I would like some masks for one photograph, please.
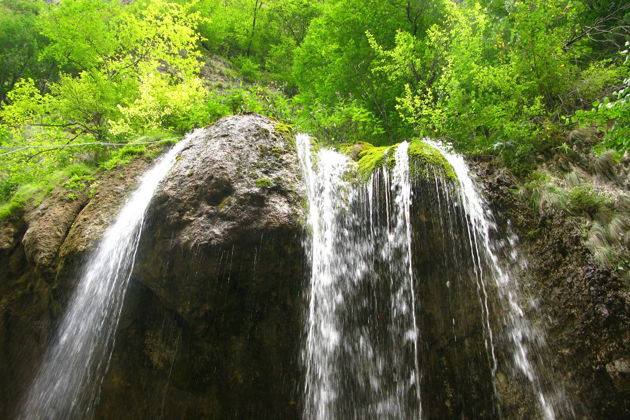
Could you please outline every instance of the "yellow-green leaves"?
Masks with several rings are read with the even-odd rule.
[[[102,64],[121,49],[121,43],[118,30],[122,25],[125,9],[119,0],[108,1],[94,0],[63,0],[58,4],[52,4],[47,7],[39,20],[38,27],[41,33],[51,41],[44,51],[44,56],[52,58],[63,68],[67,70],[84,70],[96,67]]]

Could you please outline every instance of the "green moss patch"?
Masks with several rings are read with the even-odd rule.
[[[278,134],[285,137],[291,137],[294,135],[294,131],[292,126],[288,124],[282,123],[276,123],[274,127],[274,131]]]
[[[359,174],[362,179],[368,179],[375,170],[382,167],[384,165],[391,167],[394,165],[395,161],[393,157],[395,146],[387,146],[377,147],[367,144],[363,144],[367,147],[358,153],[359,160],[358,161],[358,166]]]
[[[273,185],[272,181],[267,178],[260,178],[255,181],[255,183],[256,187],[262,189],[271,188]]]
[[[409,156],[412,177],[419,177],[426,178],[429,174],[429,170],[438,170],[445,177],[453,181],[457,179],[453,168],[439,150],[420,140],[415,140],[410,143],[408,152]]]
[[[451,180],[456,181],[456,176],[454,170],[439,150],[419,140],[415,140],[410,143],[408,154],[409,152],[409,157],[412,177],[417,178],[426,178],[436,170],[443,176]],[[339,151],[346,154],[358,161],[358,170],[360,178],[364,180],[368,179],[375,170],[385,166],[390,168],[394,166],[395,162],[394,153],[398,144],[390,146],[377,147],[370,144],[362,143],[350,145],[342,145]]]
[[[287,140],[287,145],[290,149],[295,150],[297,149],[296,144],[295,136],[295,132],[292,126],[288,124],[282,123],[276,123],[274,127],[274,133],[281,136]]]

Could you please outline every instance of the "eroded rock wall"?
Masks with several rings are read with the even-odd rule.
[[[96,194],[90,198],[85,190],[71,199],[65,189],[58,189],[36,207],[29,207],[0,223],[0,418],[11,418],[33,376],[41,358],[54,333],[55,322],[61,315],[77,280],[78,269],[86,256],[115,216],[127,195],[135,188],[138,178],[151,163],[150,159],[142,158],[132,163],[101,175],[98,180],[99,184]]]
[[[301,330],[303,275],[303,196],[294,142],[286,127],[255,114],[225,118],[211,128],[199,130],[177,161],[149,210],[134,272],[116,337],[117,341],[95,418],[255,418],[295,418],[299,411],[296,393],[300,390],[298,361]],[[85,192],[72,199],[63,189],[55,192],[39,205],[0,223],[0,418],[12,418],[55,331],[55,327],[76,284],[82,265],[152,161],[146,157],[99,176],[97,193],[91,197]]]
[[[629,287],[616,275],[596,264],[592,254],[584,244],[584,234],[579,221],[558,210],[549,209],[537,215],[525,200],[517,194],[518,182],[506,170],[491,162],[478,162],[473,166],[484,187],[484,194],[503,228],[512,228],[519,238],[519,248],[528,264],[522,274],[522,285],[534,304],[526,308],[530,319],[535,320],[537,326],[545,331],[549,358],[547,367],[556,372],[555,376],[563,379],[567,393],[573,400],[578,418],[618,419],[630,417],[630,298]]]

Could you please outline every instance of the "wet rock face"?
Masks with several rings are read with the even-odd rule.
[[[294,144],[290,136],[277,133],[273,122],[259,115],[228,117],[211,128],[199,131],[179,159],[149,210],[134,273],[118,327],[116,346],[94,418],[296,418],[299,411],[296,394],[301,389],[298,362],[301,332],[303,262],[302,187]],[[0,221],[0,404],[0,418],[11,418],[37,368],[86,260],[151,162],[150,158],[143,158],[100,175],[95,196],[83,192],[71,201],[63,188],[45,199],[40,205],[10,219]]]
[[[630,300],[627,289],[620,279],[609,271],[596,265],[590,252],[584,245],[583,235],[577,222],[559,211],[547,211],[539,216],[534,214],[530,207],[510,191],[516,188],[517,182],[504,170],[488,162],[479,162],[474,166],[485,186],[484,194],[504,227],[509,219],[520,240],[520,250],[527,259],[528,265],[522,284],[538,303],[534,308],[529,308],[529,318],[535,320],[546,332],[549,360],[547,364],[555,370],[558,377],[562,377],[568,394],[572,397],[577,418],[628,418],[630,414],[630,390],[627,358],[630,353]]]
[[[281,254],[300,246],[302,227],[299,222],[304,217],[302,205],[303,190],[296,153],[291,139],[275,133],[273,123],[266,118],[251,115],[226,118],[209,129],[198,131],[180,157],[157,194],[149,212],[138,259],[140,280],[164,300],[169,306],[185,319],[192,320],[204,315],[206,300],[204,293],[212,293],[210,280],[217,276],[220,267],[230,267],[232,271],[263,271],[273,274],[284,264],[282,260],[295,256],[288,253],[283,259]],[[278,260],[266,260],[270,255],[256,255],[267,251],[267,243],[278,249]],[[273,288],[268,284],[252,279],[253,287],[258,283],[260,288]]]
[[[98,241],[127,196],[135,186],[138,178],[150,164],[150,159],[141,158],[129,164],[103,174],[98,178],[99,186],[95,196],[89,197],[87,191],[78,192],[75,199],[69,199],[67,190],[60,188],[47,197],[36,207],[27,207],[21,213],[0,221],[0,418],[11,418],[26,389],[53,334],[55,322],[60,316],[77,280],[77,272],[85,257]]]
[[[299,412],[297,395],[300,391],[299,344],[302,331],[303,291],[303,188],[293,139],[276,131],[273,121],[257,115],[227,117],[213,126],[196,132],[156,194],[150,207],[137,256],[132,284],[109,374],[105,381],[99,412],[105,418],[113,418],[125,411],[166,418],[297,418]]]

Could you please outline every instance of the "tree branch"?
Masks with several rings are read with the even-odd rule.
[[[123,143],[98,142],[94,142],[71,144],[36,145],[26,146],[12,149],[4,147],[0,147],[0,150],[9,150],[0,154],[0,156],[3,156],[19,152],[19,151],[36,148],[48,148],[49,150],[72,147],[79,147],[96,145],[103,146],[108,146],[121,147],[129,145],[144,145],[161,143],[175,140],[179,140],[184,137],[175,137],[171,138],[147,142]]]

